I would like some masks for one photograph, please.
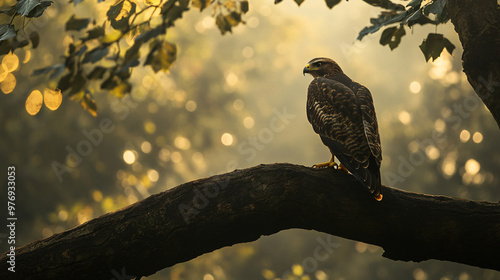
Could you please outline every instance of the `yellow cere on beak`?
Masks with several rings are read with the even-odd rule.
[[[305,75],[305,74],[310,72],[310,65],[308,64],[304,67],[303,71],[303,75]]]

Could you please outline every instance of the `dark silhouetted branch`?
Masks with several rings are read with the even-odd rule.
[[[330,168],[321,170],[290,164],[272,164],[253,167],[186,183],[170,190],[157,194],[116,212],[104,215],[72,229],[16,249],[16,279],[129,279],[133,276],[147,276],[165,268],[226,246],[256,240],[263,235],[270,235],[286,229],[297,228],[319,231],[380,246],[385,250],[384,256],[394,260],[419,261],[431,259],[446,260],[486,268],[500,270],[500,203],[481,202],[412,193],[384,187],[384,199],[380,202],[375,201],[351,175]],[[7,271],[8,257],[6,252],[0,256],[0,279],[7,279],[14,274]]]

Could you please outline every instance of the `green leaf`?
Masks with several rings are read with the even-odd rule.
[[[427,38],[423,40],[422,44],[419,46],[427,62],[431,57],[434,60],[438,58],[442,52],[445,47],[451,55],[455,47],[448,39],[444,38],[443,34],[430,33]]]
[[[65,69],[65,65],[63,64],[57,64],[48,67],[37,69],[33,71],[32,76],[35,76],[43,74],[50,74],[49,78],[52,79],[56,78],[62,74],[63,73]]]
[[[70,83],[71,91],[67,94],[70,96],[71,96],[80,92],[85,89],[85,88],[87,81],[81,70],[80,69],[74,77],[72,77],[71,84]]]
[[[429,15],[431,13],[436,15],[440,15],[442,13],[445,6],[447,2],[447,0],[433,0],[433,2],[429,4],[426,5],[423,9],[423,11],[425,15]]]
[[[232,32],[232,28],[231,26],[224,15],[220,14],[218,14],[216,18],[216,24],[221,32],[222,36],[223,35],[227,32]]]
[[[229,14],[224,16],[229,24],[233,27],[239,25],[237,24],[241,23],[241,14],[238,13],[233,11]]]
[[[104,36],[105,32],[104,27],[100,26],[98,26],[92,29],[87,31],[88,35],[87,36],[84,40],[90,40],[98,38]]]
[[[78,31],[87,27],[91,20],[90,18],[76,18],[75,15],[71,15],[73,16],[66,22],[65,27],[66,31],[68,31],[73,30]]]
[[[192,6],[199,9],[201,13],[201,11],[202,11],[211,4],[212,0],[193,0],[192,2]]]
[[[163,70],[165,71],[169,69],[172,64],[176,59],[177,49],[175,44],[170,43],[166,41],[155,40],[151,44],[150,48],[150,52],[147,57],[144,65],[151,65],[152,69],[156,72]]]
[[[124,1],[125,0],[119,0],[109,8],[106,14],[108,18],[109,21],[113,20],[117,19],[116,18],[120,13],[123,7]]]
[[[326,2],[327,7],[331,9],[336,5],[340,3],[342,1],[340,0],[325,0]]]
[[[92,95],[91,96],[90,92],[86,91],[80,103],[85,110],[95,117],[97,116],[97,107],[96,102]]]
[[[247,13],[249,10],[249,4],[247,0],[243,0],[245,1],[240,1],[240,9],[242,13]]]
[[[126,52],[124,58],[124,63],[127,63],[132,60],[140,58],[139,57],[139,52],[141,45],[142,47],[142,42],[139,41],[139,42],[136,41]]]
[[[125,30],[129,27],[129,17],[123,17],[119,20],[114,20],[116,19],[111,20],[111,26],[116,30],[124,31]]]
[[[388,45],[392,51],[395,48],[400,44],[402,36],[406,35],[403,24],[398,27],[391,27],[384,30],[381,35],[379,43],[384,46]]]
[[[29,18],[36,17],[34,18],[41,16],[47,7],[48,7],[54,2],[50,1],[28,0],[21,0],[16,3],[15,7],[17,11],[21,16],[25,16]]]
[[[60,78],[58,84],[57,88],[61,90],[63,92],[70,88],[71,84],[71,80],[73,72],[72,74],[71,72],[67,74]]]
[[[35,49],[36,49],[39,43],[40,39],[38,32],[34,31],[30,33],[29,37],[32,43],[32,48]]]
[[[15,6],[18,14],[19,13],[22,16],[27,16],[36,6],[40,5],[40,1],[38,0],[21,0],[17,2]]]
[[[7,14],[5,15],[11,16],[15,14],[16,13],[16,9],[15,6],[16,5],[12,6],[7,10],[0,11],[0,13]]]
[[[371,18],[370,21],[372,24],[372,26],[366,27],[362,30],[360,32],[357,39],[360,40],[365,36],[371,33],[373,33],[379,30],[383,26],[398,22],[404,19],[406,12],[398,13],[394,11],[389,11],[391,12],[381,12],[381,13],[378,18]]]
[[[101,79],[108,69],[108,68],[100,66],[96,66],[87,76],[87,78],[91,80],[94,79]]]
[[[82,63],[86,63],[91,62],[89,63],[94,63],[102,59],[108,54],[109,50],[106,46],[101,46],[96,48],[86,53],[83,58]]]
[[[422,0],[411,0],[413,1],[409,1],[411,2],[407,4],[406,7],[420,7]]]
[[[294,0],[297,4],[299,6],[305,1],[303,0]]]
[[[14,26],[12,26],[8,24],[3,24],[1,25],[0,26],[0,41],[2,41],[7,40],[16,36],[16,30],[15,32]]]
[[[110,75],[100,86],[101,89],[107,90],[111,90],[117,86],[119,81],[119,80],[115,75],[114,77],[113,72],[110,71]]]
[[[168,26],[173,26],[174,21],[182,17],[183,12],[184,12],[190,9],[185,5],[187,4],[177,0],[168,0],[162,7],[161,13],[164,19],[168,20]]]
[[[384,46],[390,42],[393,36],[393,35],[397,29],[397,27],[389,27],[391,28],[387,28],[382,32],[379,43]]]
[[[135,39],[136,44],[138,42],[143,43],[148,41],[152,38],[156,37],[163,33],[163,31],[162,26],[158,26],[137,36]]]
[[[405,7],[403,5],[394,3],[389,0],[362,0],[372,6],[379,7],[391,10],[398,11],[404,11],[405,9]]]

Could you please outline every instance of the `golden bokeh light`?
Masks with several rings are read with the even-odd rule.
[[[478,132],[475,132],[472,137],[474,143],[481,143],[483,139],[483,137],[482,133]]]
[[[98,190],[94,190],[92,193],[92,196],[95,202],[101,202],[103,198],[103,196],[102,192]]]
[[[25,103],[25,107],[28,114],[32,115],[36,115],[40,110],[43,104],[43,97],[42,93],[38,90],[35,90],[31,92],[31,93],[28,97]]]
[[[136,157],[135,153],[131,150],[126,150],[123,154],[123,160],[128,164],[132,164],[136,161]]]
[[[272,271],[268,269],[264,269],[262,272],[262,275],[265,279],[270,280],[275,279],[275,273]]]
[[[12,92],[15,89],[17,81],[16,80],[15,76],[11,73],[7,73],[6,77],[4,78],[2,82],[0,82],[0,89],[4,94],[8,94]]]
[[[251,117],[245,117],[243,121],[243,124],[245,128],[250,129],[254,127],[254,119]]]
[[[456,161],[453,159],[448,157],[443,161],[442,166],[442,171],[446,178],[450,178],[456,171]]]
[[[432,160],[435,160],[439,158],[440,157],[440,153],[439,149],[432,145],[430,145],[426,147],[425,152],[428,158]]]
[[[295,276],[299,276],[303,275],[304,271],[303,267],[301,265],[297,264],[296,264],[292,266],[292,272]]]
[[[477,160],[470,158],[472,159],[467,160],[467,161],[465,164],[465,170],[467,174],[473,175],[477,174],[480,170],[480,163],[476,161]]]
[[[187,150],[191,147],[191,143],[190,143],[189,139],[186,138],[181,136],[177,136],[174,141],[174,145],[179,149],[183,150]]]
[[[398,116],[399,119],[402,124],[407,125],[411,122],[411,115],[406,111],[401,111]]]
[[[4,81],[7,76],[10,73],[7,70],[6,66],[3,64],[1,64],[0,67],[0,82]]]
[[[258,18],[259,17],[253,16],[249,18],[247,22],[247,26],[252,27],[250,28],[255,28],[259,26],[260,22]]]
[[[172,162],[176,163],[180,163],[182,160],[182,155],[181,153],[176,151],[177,152],[173,152],[170,156],[170,157],[172,161]]]
[[[422,87],[420,83],[416,81],[414,81],[410,83],[409,88],[412,93],[416,94],[420,92]]]
[[[358,253],[362,253],[366,252],[368,248],[368,244],[361,242],[356,242],[355,248]]]
[[[18,68],[19,64],[19,59],[17,55],[12,53],[8,53],[10,54],[5,55],[2,60],[2,66],[3,64],[8,72],[12,72],[16,70]]]
[[[115,204],[113,198],[109,197],[106,197],[102,202],[102,207],[105,212],[109,212],[115,210]]]
[[[30,58],[31,60],[31,54],[32,56],[31,50],[26,50],[25,53],[22,63],[24,64],[28,62],[29,62]]]
[[[428,278],[427,279],[427,274],[426,272],[419,268],[418,268],[414,270],[413,275],[414,279],[417,280],[427,280]]]
[[[252,47],[248,46],[247,46],[243,48],[242,53],[245,58],[249,59],[253,57],[254,55],[254,49]]]
[[[58,218],[62,221],[66,221],[68,219],[69,215],[69,213],[65,210],[60,210],[58,213]]]
[[[78,223],[81,224],[82,224],[92,219],[93,214],[93,210],[90,206],[86,206],[78,212],[77,217]]]
[[[144,129],[146,133],[150,134],[154,134],[156,130],[156,124],[151,121],[145,121],[144,124]]]
[[[215,278],[210,274],[206,274],[203,276],[203,280],[215,280]]]
[[[444,120],[442,119],[437,119],[434,124],[434,127],[436,131],[440,132],[444,132],[446,127],[446,124]]]
[[[150,142],[146,141],[144,141],[141,145],[141,150],[142,152],[147,154],[151,152],[152,148],[152,146]]]
[[[238,111],[241,111],[244,107],[244,102],[240,99],[236,99],[233,103],[233,108]]]
[[[232,145],[234,140],[232,135],[229,133],[224,133],[223,135],[222,133],[221,139],[221,143],[226,146],[228,146]]]
[[[239,80],[238,76],[233,72],[229,72],[226,76],[226,81],[227,85],[231,87],[235,87],[238,84]]]
[[[158,112],[159,108],[158,104],[154,102],[150,102],[152,103],[149,103],[147,107],[147,111],[152,114],[154,114]]]
[[[168,149],[162,148],[158,154],[158,157],[160,160],[165,162],[169,160],[170,158],[171,153],[170,152]]]
[[[148,169],[147,175],[148,179],[152,182],[157,182],[159,178],[159,172],[154,169],[150,169],[149,171]]]
[[[196,110],[197,106],[196,102],[195,102],[191,100],[187,102],[185,106],[186,110],[190,112],[194,112]]]
[[[459,137],[460,137],[460,141],[464,143],[466,143],[470,138],[470,132],[464,129],[464,130],[461,131]]]
[[[57,109],[58,109],[62,102],[62,95],[60,90],[55,91],[47,88],[44,91],[44,103],[47,108],[53,111]]]

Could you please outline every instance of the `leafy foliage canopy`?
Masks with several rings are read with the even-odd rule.
[[[166,40],[167,32],[191,7],[200,11],[211,7],[215,23],[223,36],[241,23],[245,23],[243,16],[249,11],[249,0],[147,0],[140,3],[133,0],[117,0],[108,7],[104,21],[91,18],[79,18],[73,15],[65,22],[66,33],[80,35],[68,47],[62,62],[35,70],[32,75],[49,75],[49,79],[57,81],[57,90],[77,101],[94,116],[98,108],[92,95],[96,88],[121,97],[131,92],[132,86],[129,81],[134,68],[140,65],[149,66],[156,72],[169,70],[177,55],[176,43]],[[358,40],[385,27],[380,38],[380,44],[394,49],[400,44],[402,37],[406,35],[405,26],[411,27],[416,24],[443,24],[450,21],[445,7],[447,0],[433,0],[429,1],[411,0],[406,6],[387,0],[364,0],[367,4],[382,9],[378,17],[369,19],[371,24],[360,31]],[[50,7],[53,1],[41,0],[19,0],[16,4],[0,12],[10,17],[10,22],[0,25],[0,55],[4,55],[18,48],[28,48],[31,41],[31,48],[37,48],[39,41],[38,33],[32,32],[29,36],[24,33],[25,20],[42,16],[45,10]],[[440,34],[430,34],[420,46],[426,60],[438,58],[445,47],[451,53],[455,46]],[[330,9],[339,4],[342,0],[324,0]],[[16,25],[13,20],[17,17],[23,18],[22,24]],[[77,6],[84,0],[70,0]],[[294,0],[299,6],[305,0]],[[133,38],[132,44],[126,39]],[[283,0],[275,0],[276,5]]]

